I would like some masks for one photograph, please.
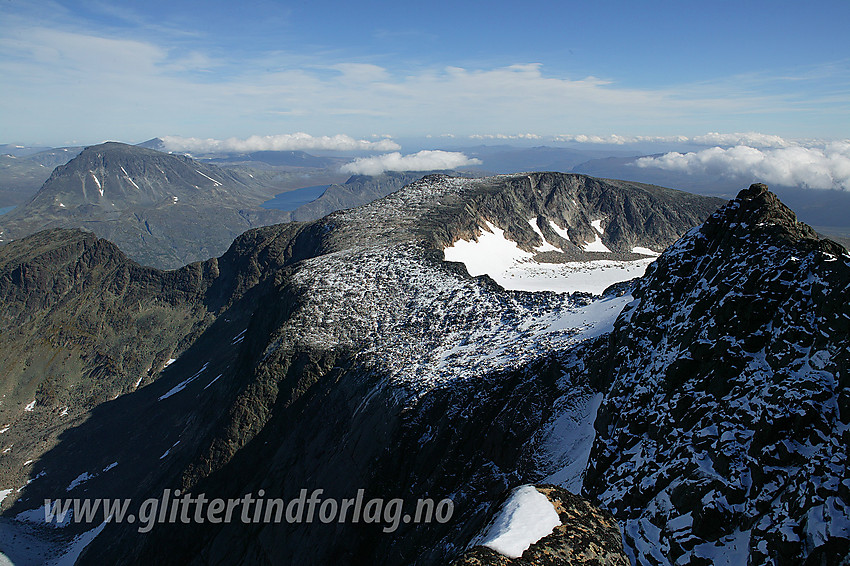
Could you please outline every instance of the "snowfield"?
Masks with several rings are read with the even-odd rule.
[[[561,263],[543,263],[534,260],[535,254],[520,249],[516,243],[506,238],[503,230],[487,222],[477,240],[459,240],[444,249],[445,260],[464,264],[471,276],[488,275],[505,289],[531,291],[552,291],[562,293],[583,292],[599,295],[612,284],[642,276],[654,257],[632,261],[620,261],[607,259]],[[560,250],[547,242],[534,219],[528,222],[545,243],[535,249],[539,252]],[[585,251],[610,252],[602,243],[598,233],[595,241],[584,246]],[[655,256],[659,255],[648,248],[635,247],[632,252]],[[550,222],[553,228],[566,238],[566,232]],[[599,232],[599,220],[592,223]]]

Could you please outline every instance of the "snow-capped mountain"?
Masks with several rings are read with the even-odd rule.
[[[368,523],[169,523],[140,534],[134,524],[90,524],[51,529],[66,538],[90,532],[80,563],[243,563],[438,564],[458,560],[510,563],[486,542],[504,531],[498,509],[512,505],[516,487],[532,483],[551,502],[560,523],[521,552],[556,562],[569,555],[611,564],[625,563],[610,516],[565,490],[608,508],[623,529],[627,554],[640,559],[688,562],[719,540],[717,555],[744,548],[755,560],[762,549],[755,522],[781,516],[799,525],[805,512],[832,512],[826,526],[846,524],[846,490],[838,474],[846,426],[841,391],[846,354],[847,255],[840,246],[814,239],[770,193],[754,187],[703,223],[719,201],[654,187],[561,174],[539,173],[476,179],[429,176],[376,202],[310,223],[265,227],[241,235],[223,257],[165,273],[132,264],[110,243],[75,232],[42,233],[0,249],[0,295],[10,307],[2,316],[13,332],[4,337],[7,398],[0,407],[7,469],[0,485],[17,489],[3,505],[19,536],[27,521],[47,497],[132,497],[136,502],[175,489],[229,499],[262,492],[283,499],[320,488],[330,497],[450,498],[455,508],[451,521],[425,525],[401,523],[393,533]],[[602,295],[509,290],[495,281],[532,273],[525,280],[558,280],[544,264],[602,261],[639,263],[648,273],[634,285],[617,283]],[[787,489],[777,478],[804,477],[785,456],[796,441],[825,465],[813,493],[825,502],[800,505],[788,495],[741,510],[737,455],[746,452],[750,471],[741,485]],[[748,395],[776,412],[788,399],[816,399],[828,424],[804,446],[793,418],[783,426],[746,429],[751,413],[736,414]],[[778,560],[804,556],[838,556],[841,533],[821,530],[813,542],[766,540],[765,554]],[[510,261],[483,263],[487,277],[470,277],[470,266],[481,252],[510,254]],[[767,446],[776,447],[777,482],[752,479],[774,465]],[[832,374],[832,394],[795,383],[827,383]],[[32,362],[14,363],[14,351],[33,351]],[[778,380],[765,368],[774,366],[794,375]],[[51,380],[31,368],[36,360],[50,370]],[[666,251],[647,268],[648,251]],[[821,326],[820,311],[838,313]],[[590,538],[574,545],[576,529]],[[799,364],[785,350],[806,358]]]
[[[236,236],[250,228],[289,220],[288,215],[259,207],[274,191],[248,173],[204,164],[183,156],[171,155],[136,146],[111,142],[86,148],[68,163],[58,166],[31,200],[3,217],[0,226],[0,245],[47,228],[84,228],[115,243],[138,262],[163,268],[173,268],[221,254]]]

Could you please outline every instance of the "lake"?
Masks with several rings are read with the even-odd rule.
[[[277,194],[274,198],[264,202],[261,206],[267,209],[275,209],[285,211],[291,211],[296,209],[303,205],[313,201],[320,197],[330,185],[321,185],[301,188]]]
[[[7,207],[0,207],[0,215],[3,215],[11,211],[17,207],[15,206],[9,206]]]

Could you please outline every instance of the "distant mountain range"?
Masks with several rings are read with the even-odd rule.
[[[250,173],[203,164],[182,156],[171,155],[143,148],[112,142],[87,148],[67,164],[58,167],[30,201],[0,218],[0,237],[5,242],[45,229],[60,227],[82,227],[113,241],[142,264],[175,267],[220,254],[237,235],[252,227],[288,220],[289,216],[259,207],[269,196],[269,188]]]
[[[525,148],[506,145],[481,145],[469,147],[458,146],[446,149],[463,152],[482,161],[481,165],[461,169],[476,176],[497,173],[513,173],[527,171],[555,171],[580,173],[602,178],[631,180],[730,199],[743,187],[758,180],[751,177],[727,177],[703,174],[698,175],[636,166],[635,162],[642,156],[637,149],[619,149],[608,147],[603,149],[538,146]],[[252,173],[259,180],[279,190],[270,193],[314,185],[341,183],[344,178],[339,171],[339,166],[351,160],[351,156],[331,155],[315,155],[302,151],[258,151],[254,152],[211,153],[191,156],[200,161]],[[34,194],[50,174],[50,168],[64,164],[83,148],[35,148],[0,145],[0,199],[0,209],[23,204]],[[850,240],[850,191],[814,190],[797,187],[772,186],[773,190],[807,222],[823,233],[846,242]],[[167,148],[161,139],[153,138],[138,146],[167,152]]]
[[[388,173],[376,176],[352,176],[343,184],[332,184],[315,200],[288,212],[262,206],[291,174],[273,169],[245,168],[238,159],[221,168],[210,160],[202,162],[183,155],[171,154],[137,146],[111,142],[87,148],[67,163],[56,168],[38,192],[27,203],[0,217],[0,245],[44,229],[61,228],[83,228],[115,243],[131,257],[142,264],[163,268],[175,268],[223,253],[235,237],[249,228],[283,222],[316,220],[336,210],[362,205],[382,197],[422,177],[425,173]],[[42,173],[46,168],[40,163],[59,161],[71,151],[54,150],[35,154],[26,159],[30,167]],[[6,156],[11,162],[20,159]]]
[[[36,151],[21,151],[17,152],[0,150],[0,208],[22,205],[28,201],[42,184],[47,180],[55,167],[66,163],[84,149],[80,147],[68,147],[70,148],[44,149],[40,148]],[[1,146],[9,150],[9,146]]]

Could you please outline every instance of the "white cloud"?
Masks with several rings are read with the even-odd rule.
[[[715,132],[711,132],[704,135],[691,138],[692,142],[700,145],[728,147],[739,146],[745,146],[759,148],[782,148],[794,145],[794,142],[785,139],[780,136],[755,132],[741,133],[728,133],[724,134]]]
[[[488,134],[480,139],[537,139],[554,134],[566,124],[576,128],[614,128],[627,122],[631,128],[681,124],[685,116],[710,110],[748,111],[754,106],[744,98],[682,96],[677,91],[627,88],[596,77],[573,78],[546,73],[540,64],[470,68],[438,67],[390,69],[373,64],[327,61],[327,55],[301,56],[274,51],[254,58],[231,59],[195,50],[188,53],[143,41],[100,37],[91,33],[57,31],[28,25],[7,32],[0,25],[0,73],[4,78],[4,110],[0,108],[0,117],[7,139],[54,137],[141,140],[170,131],[176,134],[218,138],[224,134],[245,137],[256,131],[347,131],[363,136],[385,131],[412,136],[438,132],[463,136],[476,132],[536,132],[528,134]],[[144,111],[145,120],[130,119]]]
[[[3,78],[3,102],[0,118],[7,141],[26,142],[79,139],[140,141],[166,132],[202,138],[247,137],[253,133],[273,131],[349,132],[361,138],[377,131],[412,137],[449,132],[461,138],[477,132],[536,132],[532,134],[482,134],[475,139],[546,139],[563,131],[610,131],[651,132],[765,129],[779,123],[810,135],[844,135],[839,118],[850,110],[846,96],[820,88],[820,82],[810,79],[782,82],[792,93],[761,88],[750,82],[742,89],[740,78],[651,88],[630,87],[616,77],[570,76],[535,63],[515,65],[493,64],[464,67],[429,65],[375,54],[372,61],[346,51],[301,49],[246,52],[214,49],[205,41],[188,40],[171,28],[143,34],[126,34],[124,28],[97,27],[64,21],[71,13],[52,18],[0,17],[0,74]],[[757,139],[748,134],[707,134],[700,143],[723,146],[786,147],[779,139]],[[578,136],[563,136],[584,143],[628,143],[629,136]],[[738,136],[713,141],[709,136]],[[392,60],[386,67],[374,63]]]
[[[340,63],[331,66],[331,68],[337,71],[341,74],[341,80],[348,82],[371,82],[389,80],[389,75],[387,70],[379,66],[371,64],[353,63]]]
[[[643,157],[636,161],[638,167],[653,167],[692,174],[710,174],[744,178],[751,180],[786,186],[799,186],[808,188],[850,190],[850,140],[825,144],[820,147],[804,147],[800,145],[778,148],[762,149],[741,145],[730,148],[714,147],[695,152],[684,153],[672,152],[659,157]]]
[[[552,141],[561,142],[583,143],[596,144],[621,145],[635,143],[686,143],[691,140],[686,136],[626,136],[614,134],[606,135],[602,136],[598,135],[576,134],[564,134],[555,136]]]
[[[683,135],[661,136],[633,136],[613,134],[605,135],[571,134],[565,134],[554,136],[552,141],[561,142],[616,145],[638,143],[676,143],[712,146],[731,147],[741,145],[759,148],[782,148],[794,145],[803,145],[796,141],[786,139],[776,135],[755,132],[739,133],[726,133],[710,132],[706,134],[691,137]]]
[[[386,137],[377,141],[358,140],[346,135],[325,136],[315,137],[303,132],[298,133],[263,136],[254,135],[246,139],[230,138],[224,140],[191,138],[175,136],[165,136],[161,138],[167,150],[177,152],[202,153],[221,152],[285,151],[302,150],[364,151],[388,151],[401,148],[397,143]]]
[[[341,170],[346,173],[368,175],[377,175],[386,171],[418,171],[449,170],[464,166],[481,164],[480,160],[468,157],[464,154],[459,152],[451,152],[436,150],[423,150],[413,154],[405,155],[395,152],[378,156],[357,159],[343,166]]]

